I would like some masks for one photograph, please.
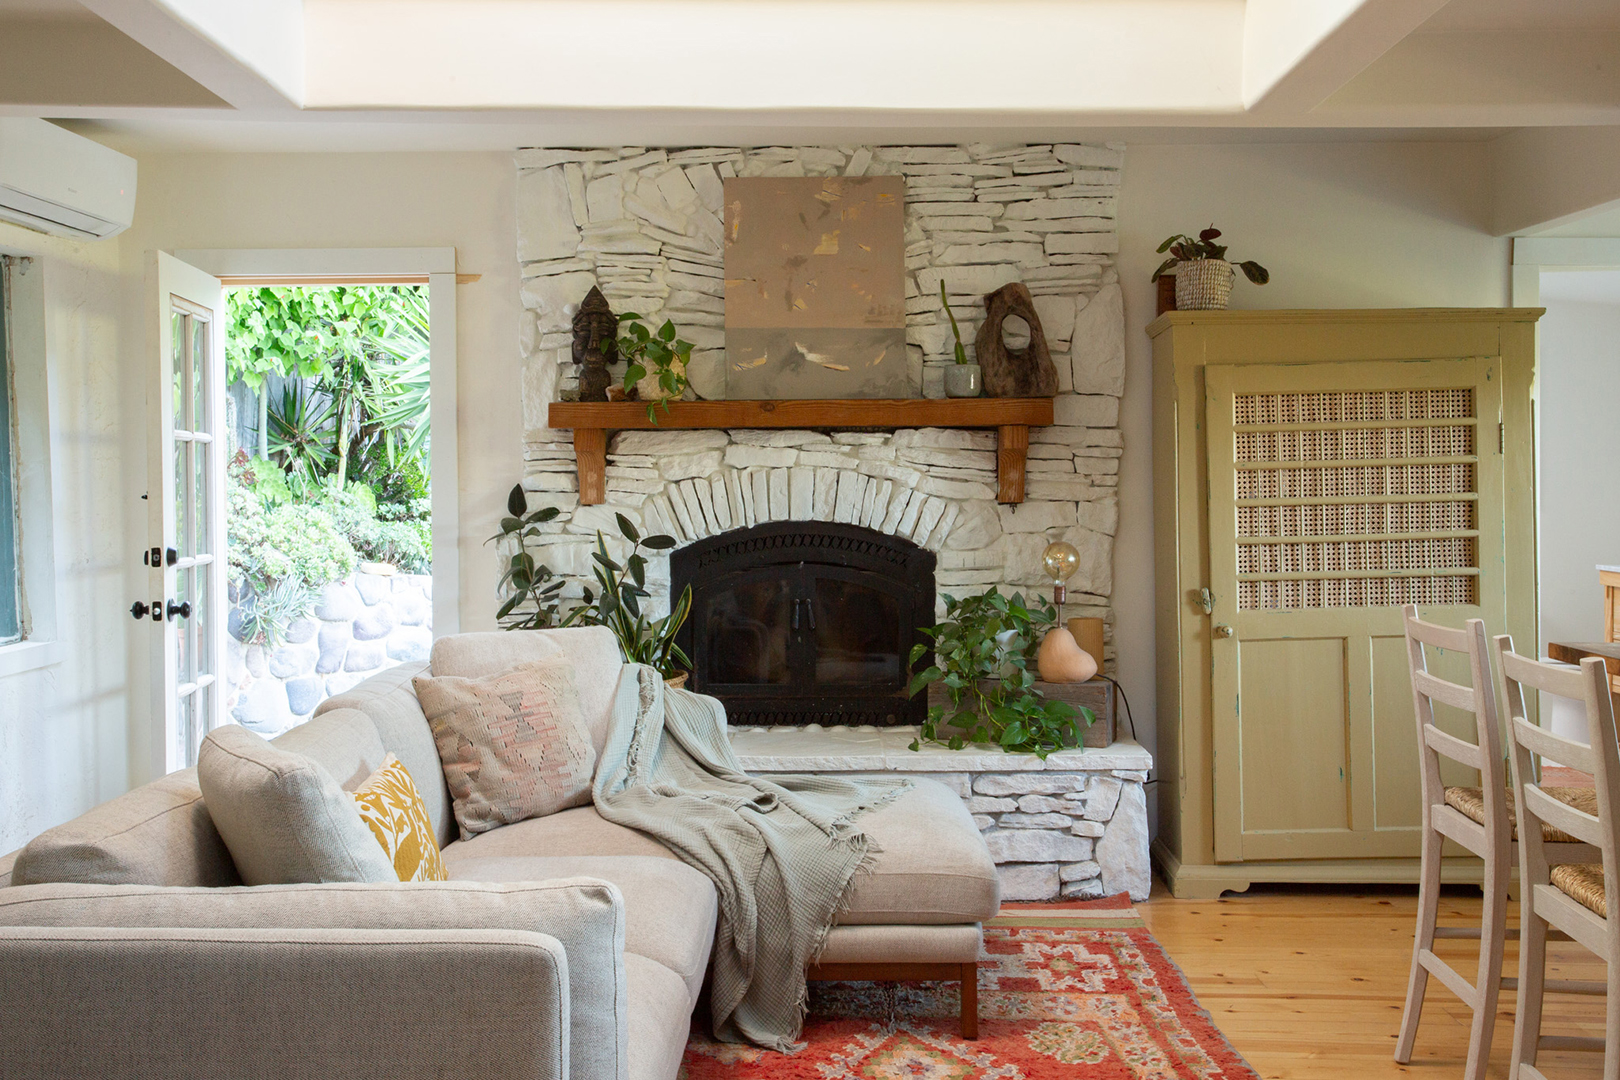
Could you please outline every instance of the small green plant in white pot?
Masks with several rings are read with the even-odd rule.
[[[981,365],[969,362],[956,320],[946,297],[945,283],[941,280],[940,287],[941,301],[950,323],[955,340],[954,353],[955,363],[945,370],[944,386],[947,396],[955,398],[975,397],[981,394]]]

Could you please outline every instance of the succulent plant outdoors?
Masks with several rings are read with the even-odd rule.
[[[1168,250],[1171,254],[1153,273],[1151,280],[1155,282],[1178,263],[1202,260],[1225,260],[1227,246],[1214,242],[1223,234],[1212,225],[1199,233],[1197,237],[1180,234],[1173,235],[1160,244],[1156,252],[1163,254]],[[1253,260],[1234,263],[1250,281],[1258,285],[1265,285],[1270,279],[1269,271]]]

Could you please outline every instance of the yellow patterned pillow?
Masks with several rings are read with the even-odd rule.
[[[444,881],[448,878],[425,804],[407,769],[391,752],[379,768],[352,794],[362,818],[392,861],[400,881]]]

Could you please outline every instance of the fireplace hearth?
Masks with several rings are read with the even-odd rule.
[[[927,702],[905,696],[909,655],[913,646],[928,641],[916,628],[934,623],[935,555],[908,540],[855,525],[799,521],[774,523],[728,531],[684,547],[671,554],[672,594],[693,587],[692,612],[678,639],[693,662],[692,690],[720,698],[732,725],[896,725],[921,722]]]

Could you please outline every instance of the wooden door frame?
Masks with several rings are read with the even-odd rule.
[[[433,442],[431,473],[433,632],[435,638],[460,632],[459,483],[457,408],[456,250],[452,247],[438,248],[303,249],[202,249],[177,251],[174,256],[222,279],[227,287],[254,284],[427,284],[429,293],[430,343],[430,420]]]
[[[1620,269],[1620,238],[1519,237],[1512,240],[1511,302],[1517,307],[1540,307],[1543,273]],[[1536,469],[1536,511],[1534,517],[1537,558],[1537,639],[1538,655],[1545,655],[1546,643],[1542,638],[1539,616],[1540,590],[1540,560],[1542,529],[1540,509],[1541,428],[1538,422],[1533,428]],[[1540,360],[1539,356],[1541,327],[1537,323],[1535,330],[1537,361],[1533,398],[1539,407]]]

